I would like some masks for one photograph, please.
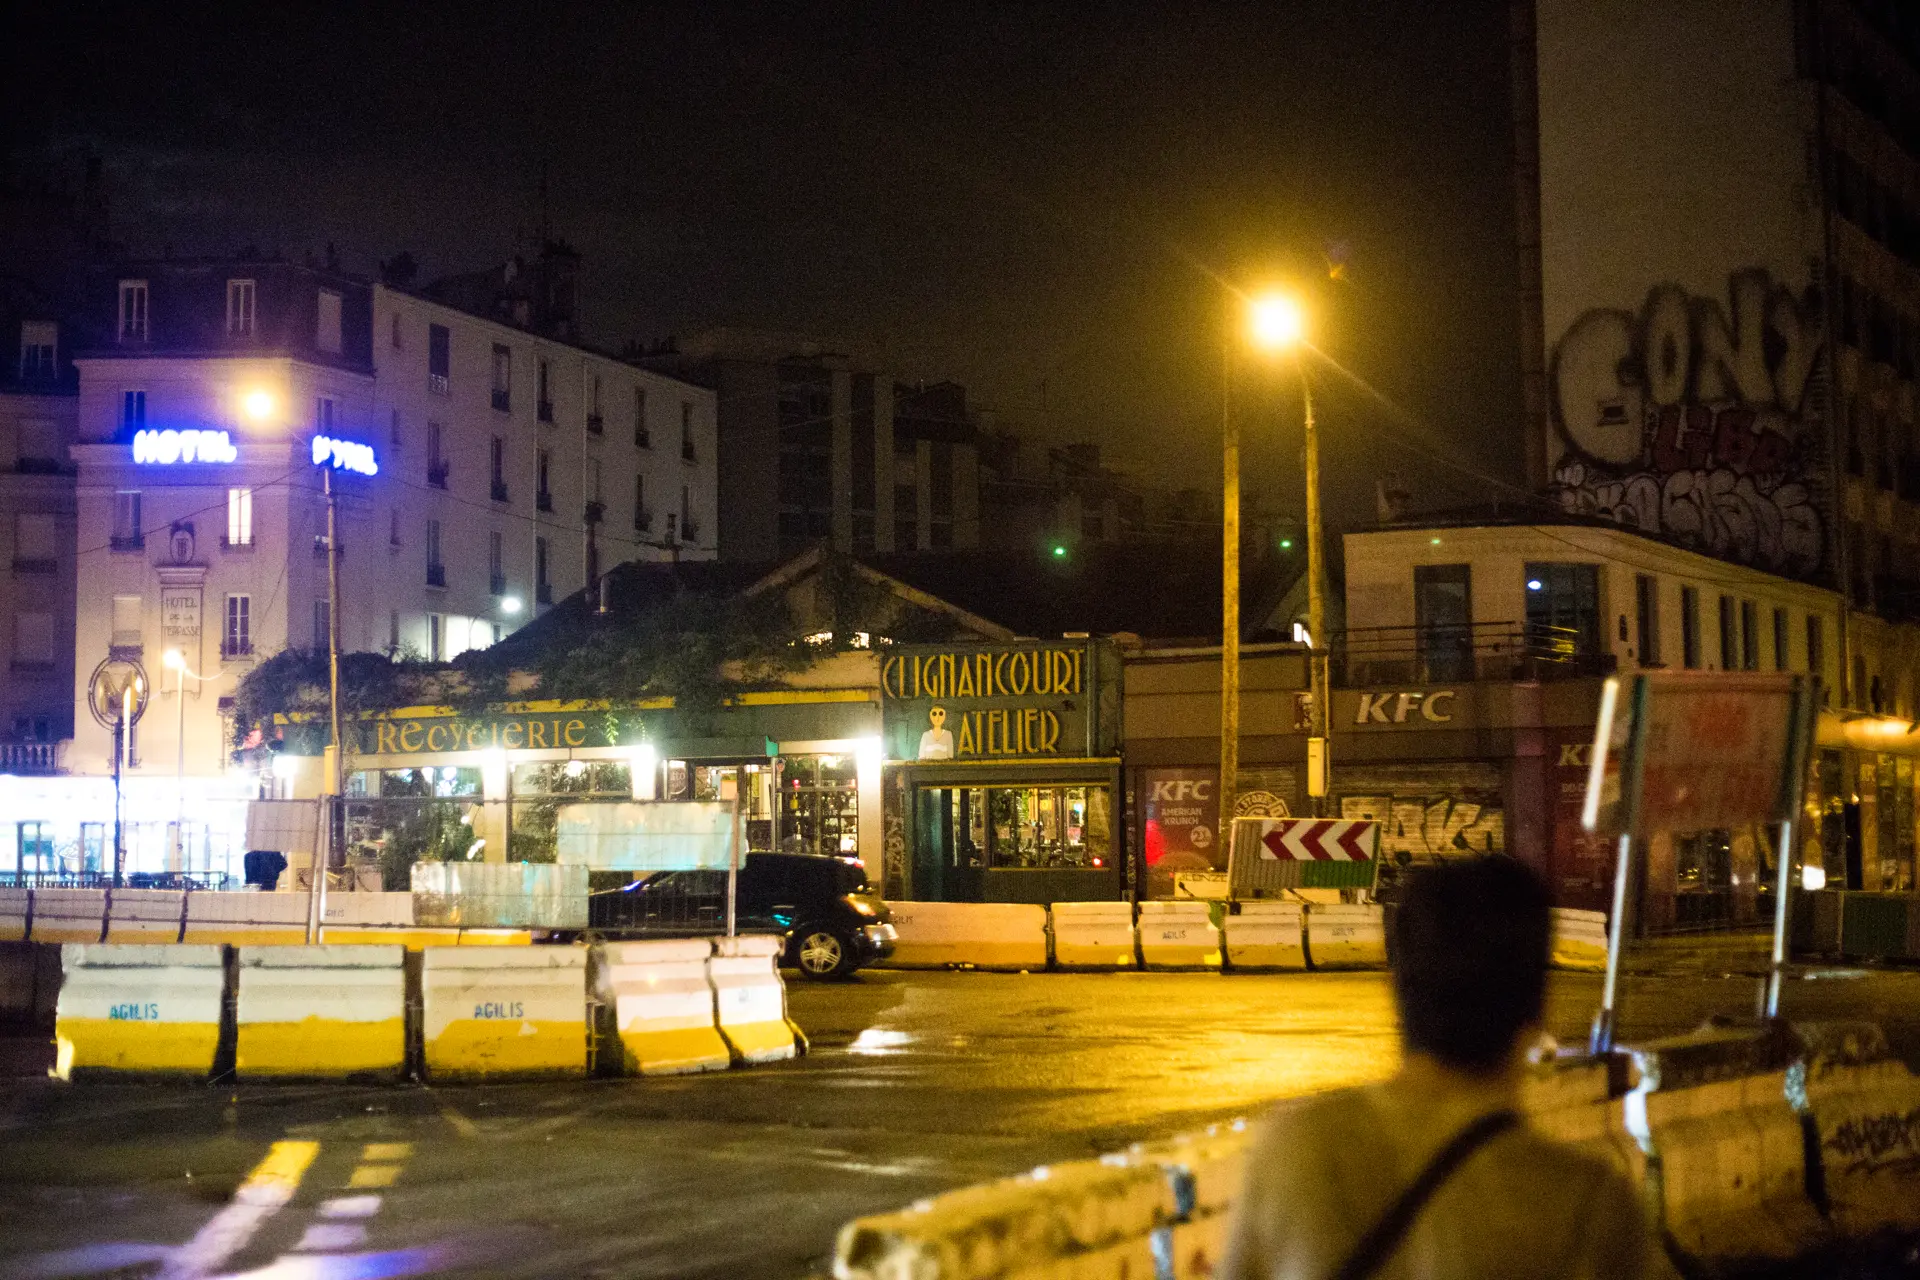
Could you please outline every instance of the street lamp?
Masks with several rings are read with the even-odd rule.
[[[1327,788],[1327,673],[1325,665],[1324,552],[1321,524],[1317,438],[1310,390],[1305,375],[1306,313],[1298,298],[1284,294],[1267,294],[1248,300],[1246,340],[1259,351],[1275,354],[1292,351],[1299,362],[1304,409],[1308,557],[1310,728],[1308,755],[1308,789],[1316,814],[1323,806]],[[1231,412],[1232,363],[1236,342],[1231,334],[1223,351],[1223,602],[1221,771],[1218,791],[1221,834],[1230,841],[1237,793],[1239,725],[1240,464],[1238,431]]]

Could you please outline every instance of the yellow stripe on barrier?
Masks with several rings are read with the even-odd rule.
[[[126,1072],[205,1074],[211,1068],[218,1046],[220,1030],[218,1023],[179,1023],[158,1025],[110,1019],[69,1017],[58,1019],[56,1060],[85,1069]]]
[[[581,1075],[586,1067],[585,1022],[518,1020],[496,1024],[467,1020],[453,1023],[425,1044],[425,1064],[435,1078],[498,1075]]]
[[[620,1034],[626,1070],[642,1074],[673,1074],[727,1068],[731,1061],[726,1042],[713,1025],[657,1030],[623,1030]]]
[[[298,1021],[242,1023],[237,1029],[236,1068],[240,1075],[279,1076],[344,1075],[398,1070],[404,1060],[404,1021],[400,1018],[368,1022],[311,1017]]]

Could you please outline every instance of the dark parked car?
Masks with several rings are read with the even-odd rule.
[[[789,937],[784,963],[812,979],[838,978],[892,953],[895,935],[887,906],[870,885],[861,863],[853,858],[755,852],[747,855],[739,874],[736,896],[736,929],[744,933],[781,932]],[[726,875],[725,871],[659,871],[614,890],[594,893],[590,908],[590,927],[605,935],[636,937],[715,935],[726,929]]]

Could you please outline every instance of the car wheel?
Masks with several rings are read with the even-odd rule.
[[[795,936],[794,951],[796,966],[804,977],[813,980],[828,980],[844,976],[853,970],[852,948],[847,940],[830,929],[815,927],[802,930]]]

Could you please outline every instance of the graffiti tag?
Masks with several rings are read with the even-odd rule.
[[[1371,820],[1381,824],[1381,857],[1391,859],[1402,852],[1416,860],[1504,851],[1504,815],[1499,806],[1446,797],[1418,796],[1348,796],[1341,799],[1341,818]]]

